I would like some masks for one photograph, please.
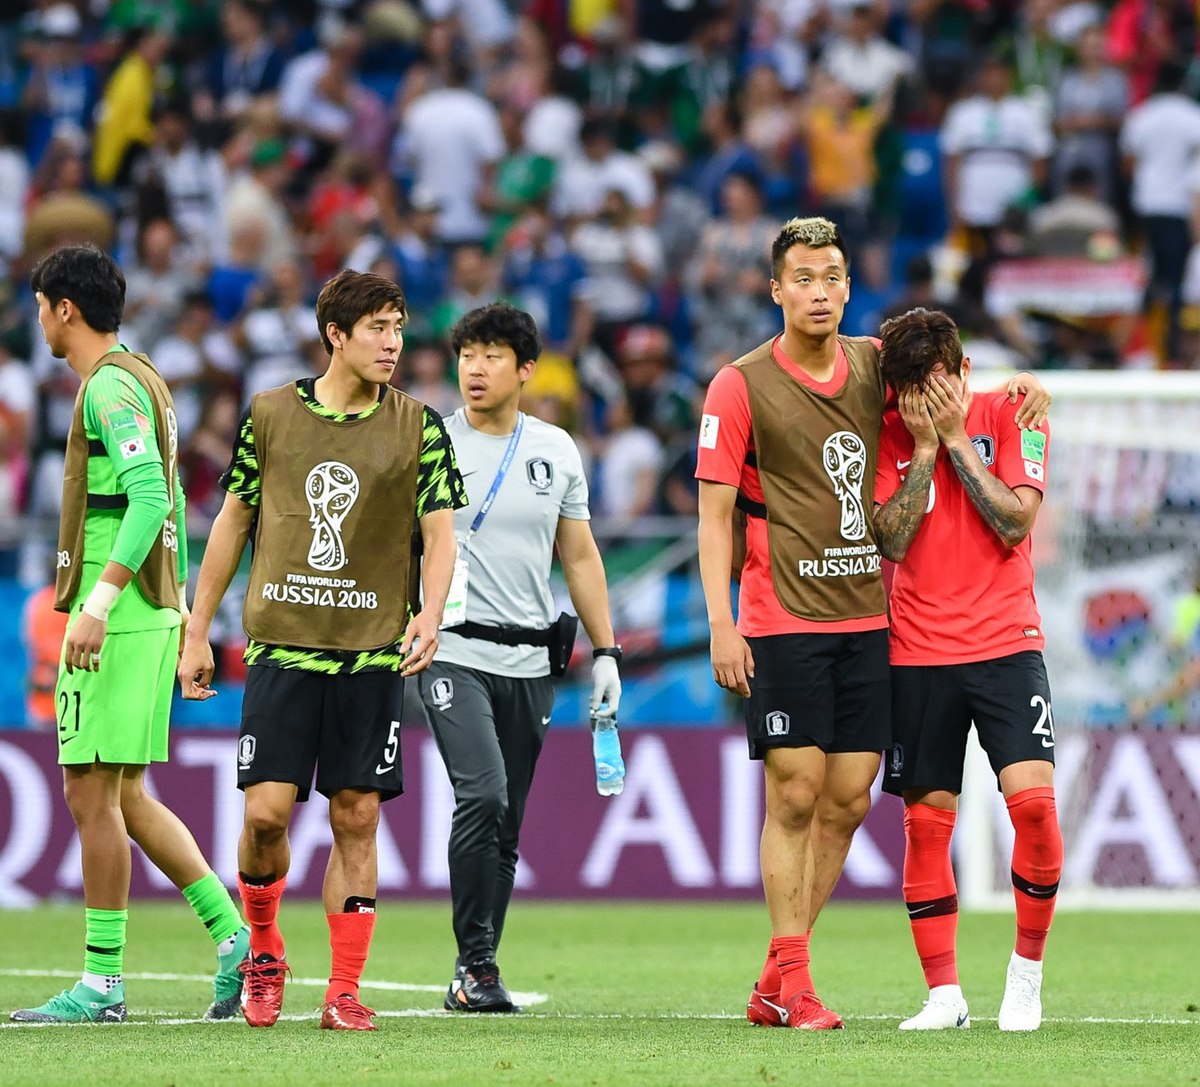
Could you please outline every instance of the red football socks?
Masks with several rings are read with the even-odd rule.
[[[1063,846],[1052,786],[1027,789],[1008,798],[1006,803],[1015,834],[1011,870],[1016,910],[1017,931],[1015,949],[1017,955],[1030,960],[1041,960],[1053,916],[1063,861]]]
[[[958,904],[950,848],[957,813],[918,803],[906,806],[904,814],[905,852],[903,871],[903,893],[916,948],[928,987],[957,984],[956,943]]]
[[[331,975],[325,999],[330,1002],[345,993],[358,998],[360,980],[367,958],[375,924],[376,915],[373,910],[369,912],[347,912],[327,915],[332,953]]]
[[[282,959],[284,955],[284,943],[277,921],[279,905],[286,885],[286,876],[265,885],[250,883],[239,872],[238,885],[246,920],[251,930],[251,951],[253,958],[266,953],[277,959]]]
[[[769,943],[767,956],[759,979],[756,985],[757,992],[773,999],[778,996],[781,986],[781,977],[778,962],[778,953],[777,938],[772,937]]]
[[[809,947],[811,933],[801,936],[774,937],[771,942],[774,949],[780,981],[780,1002],[786,1006],[803,993],[816,994],[810,971],[810,954]]]

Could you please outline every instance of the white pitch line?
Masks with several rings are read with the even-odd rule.
[[[363,979],[360,983],[361,988],[381,991],[427,993],[444,993],[446,987],[442,985],[422,985],[407,983]],[[212,974],[191,974],[138,972],[123,974],[124,979],[132,981],[156,981],[212,983]],[[0,976],[15,977],[78,978],[78,971],[52,970],[0,969]],[[511,991],[511,996],[516,1003],[522,1006],[534,1006],[546,1003],[550,996],[544,993]],[[324,988],[328,985],[328,979],[322,978],[290,977],[288,984],[302,986]]]
[[[519,1018],[544,1020],[709,1021],[735,1021],[744,1019],[744,1013],[572,1013],[535,1012],[522,1014]],[[1075,1017],[1045,1017],[1043,1023],[1105,1025],[1167,1025],[1200,1026],[1200,1014],[1193,1018],[1151,1017],[1144,1018],[1087,1016]],[[207,1024],[216,1026],[242,1022],[238,1018],[217,1022],[200,1018],[174,1017],[167,1011],[145,1011],[136,1014],[155,1018],[137,1018],[122,1024],[90,1024],[90,1026],[138,1026]],[[443,993],[443,986],[383,981],[362,980],[361,988],[383,991],[424,993]],[[436,1009],[415,1008],[377,1011],[378,1018],[461,1018],[460,1013]],[[212,975],[140,972],[124,974],[125,979],[210,983]],[[0,969],[0,977],[78,978],[78,971],[52,970]],[[548,994],[512,992],[513,1000],[522,1007],[536,1006],[549,1000]],[[902,1021],[906,1014],[867,1014],[846,1017],[851,1021],[874,1022]],[[321,1012],[315,1011],[280,1015],[282,1021],[305,1021],[318,1019]],[[324,988],[328,980],[320,978],[291,978],[288,984]],[[0,1028],[54,1027],[60,1024],[36,1024],[3,1022]],[[996,1022],[995,1018],[972,1016],[978,1022]],[[488,1020],[505,1020],[505,1015],[488,1015]]]

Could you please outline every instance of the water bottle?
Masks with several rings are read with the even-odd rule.
[[[604,716],[593,710],[590,714],[590,722],[593,738],[593,751],[595,763],[597,792],[603,796],[619,795],[624,788],[625,768],[621,752],[616,716]]]

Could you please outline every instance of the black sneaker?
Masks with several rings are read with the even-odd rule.
[[[445,1004],[448,1009],[484,1013],[508,1013],[514,1010],[513,1002],[501,979],[498,968],[494,962],[479,962],[465,968],[459,977],[458,972],[448,991]]]

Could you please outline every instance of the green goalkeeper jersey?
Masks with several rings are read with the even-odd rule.
[[[166,475],[159,450],[153,409],[149,393],[131,373],[117,366],[102,366],[92,377],[84,390],[83,415],[87,440],[103,442],[106,455],[88,457],[88,493],[104,495],[128,494],[132,501],[127,509],[88,509],[85,521],[81,584],[70,609],[74,618],[110,559],[137,571],[162,529],[161,521],[141,523],[134,495],[152,495],[167,502]],[[108,617],[108,634],[168,628],[181,624],[178,609],[157,607],[144,597],[135,577],[119,596]],[[179,541],[179,582],[186,580],[187,563],[183,492],[177,482],[175,515]]]

